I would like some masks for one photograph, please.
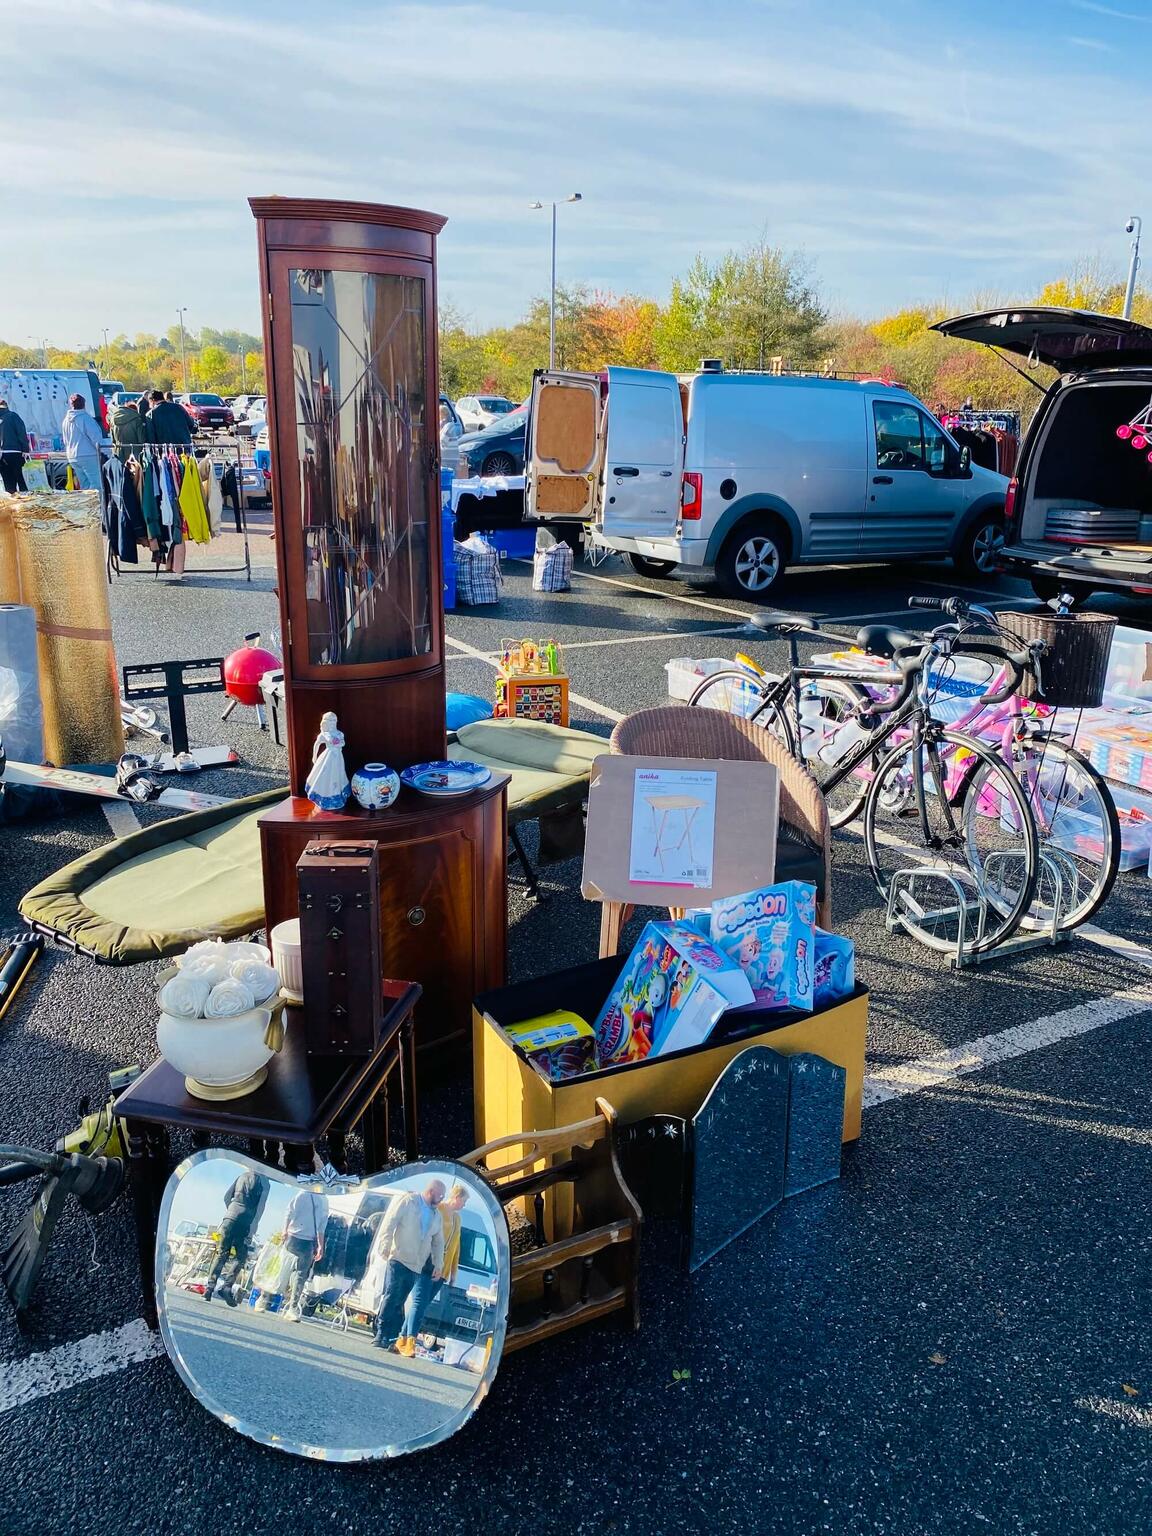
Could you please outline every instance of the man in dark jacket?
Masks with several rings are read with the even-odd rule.
[[[117,407],[111,414],[110,432],[114,453],[124,463],[148,441],[147,418],[142,416],[134,404],[127,403]]]
[[[0,397],[0,481],[7,493],[23,492],[27,490],[23,474],[24,457],[30,450],[28,437],[24,422],[20,416],[10,409],[6,400]]]
[[[166,401],[162,392],[154,389],[150,394],[151,406],[147,420],[148,442],[159,445],[176,445],[190,447],[192,443],[192,426],[189,416],[182,406],[173,401]]]
[[[215,1290],[230,1306],[239,1303],[235,1293],[235,1280],[246,1259],[250,1241],[257,1227],[268,1197],[269,1179],[246,1168],[232,1183],[225,1194],[225,1212],[221,1222],[219,1250],[205,1281],[204,1300],[210,1301]],[[226,1266],[229,1272],[229,1279],[220,1285]]]

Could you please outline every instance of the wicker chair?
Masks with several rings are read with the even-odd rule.
[[[806,769],[794,760],[781,742],[759,726],[720,711],[705,708],[659,707],[637,712],[617,724],[610,738],[610,750],[621,755],[674,757],[713,760],[768,761],[778,768],[780,783],[780,818],[776,878],[814,878],[818,889],[818,921],[826,930],[831,924],[830,898],[831,838],[826,806],[819,787]],[[632,909],[618,903],[605,903],[601,929],[601,956],[618,951],[620,932]]]

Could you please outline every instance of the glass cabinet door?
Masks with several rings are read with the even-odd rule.
[[[425,278],[398,273],[292,268],[287,270],[290,317],[298,497],[285,496],[286,538],[300,540],[307,631],[304,657],[309,667],[358,667],[425,657],[434,649],[430,538],[440,536],[432,521],[430,451],[438,441],[435,422],[427,422]]]

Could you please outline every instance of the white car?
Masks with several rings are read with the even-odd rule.
[[[466,432],[482,430],[517,408],[515,403],[505,397],[491,395],[464,396],[456,402],[456,410]]]

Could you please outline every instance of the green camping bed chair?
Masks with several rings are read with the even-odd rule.
[[[520,824],[533,819],[540,823],[539,863],[548,865],[582,853],[584,837],[584,808],[594,759],[608,751],[608,741],[593,732],[528,720],[482,720],[459,728],[448,746],[449,757],[481,762],[510,776],[507,794],[509,840],[524,873],[529,895],[538,900],[542,893],[520,834]]]
[[[288,789],[280,787],[221,806],[161,821],[77,859],[29,890],[18,906],[27,925],[105,964],[127,965],[178,954],[202,938],[238,938],[264,925],[264,905],[258,820],[265,810],[285,797]]]

